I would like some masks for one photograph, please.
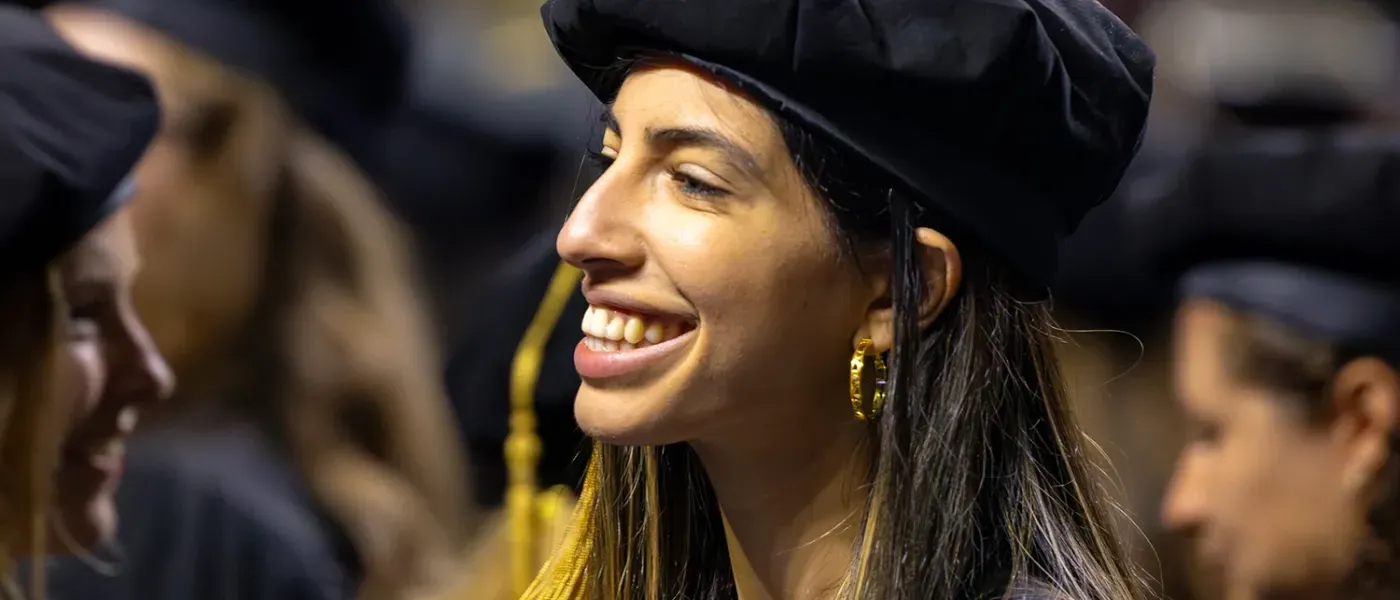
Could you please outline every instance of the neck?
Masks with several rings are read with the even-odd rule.
[[[848,568],[864,508],[867,452],[862,442],[868,434],[868,426],[844,410],[840,417],[788,421],[779,427],[754,421],[726,432],[723,442],[691,442],[714,488],[725,522],[726,538],[740,600],[805,600],[834,597]],[[801,432],[799,436],[774,434],[779,431]]]

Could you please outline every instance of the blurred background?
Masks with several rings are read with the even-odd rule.
[[[378,304],[410,301],[412,317],[383,316],[385,330],[345,332],[351,350],[417,322],[428,339],[412,340],[440,369],[402,374],[446,389],[446,397],[425,392],[423,401],[444,403],[401,418],[402,428],[367,426],[360,447],[390,447],[382,438],[416,438],[416,423],[450,424],[452,431],[423,438],[461,447],[419,448],[423,456],[455,453],[436,474],[401,474],[408,482],[454,473],[471,483],[465,490],[441,491],[438,497],[461,500],[460,512],[440,519],[459,522],[464,535],[490,536],[506,498],[510,362],[553,273],[553,236],[575,198],[594,176],[581,159],[595,136],[598,106],[558,59],[540,25],[539,0],[404,0],[414,28],[406,103],[394,111],[380,161],[358,165],[382,212],[365,213],[393,228],[392,234],[355,232],[343,207],[330,207],[329,216],[303,215],[303,226],[333,230],[301,239],[300,243],[361,248],[366,257],[310,260],[372,263],[376,254],[400,252],[411,273],[395,296],[338,274],[332,289],[368,290],[349,294],[386,316],[395,312]],[[1105,482],[1118,496],[1135,558],[1172,600],[1210,600],[1174,542],[1158,525],[1158,508],[1186,429],[1172,399],[1166,336],[1173,294],[1124,248],[1121,206],[1166,184],[1176,166],[1210,137],[1255,119],[1300,119],[1317,106],[1355,111],[1354,119],[1387,128],[1400,93],[1397,45],[1354,33],[1369,23],[1389,32],[1387,7],[1374,3],[1221,0],[1103,0],[1158,50],[1160,67],[1148,138],[1118,197],[1092,214],[1069,244],[1054,302],[1066,339],[1063,358],[1079,414],[1104,454]],[[578,382],[547,352],[534,403],[544,450],[539,487],[575,481],[583,458],[568,406]],[[233,377],[208,365],[224,354],[175,341],[198,327],[186,323],[161,339],[181,377],[181,395],[200,395]],[[374,572],[373,555],[354,523],[362,510],[355,502],[336,502],[335,482],[304,475],[304,485],[342,531],[332,537],[355,548],[354,570]],[[191,322],[210,323],[226,311],[230,329],[246,328],[262,315],[257,284],[245,290],[224,285],[222,299],[245,308],[200,308]],[[251,260],[201,275],[219,286],[218,279],[273,279],[261,261]],[[314,474],[312,442],[291,442],[297,472]],[[1290,99],[1281,113],[1255,110],[1281,95]],[[237,354],[236,334],[210,334],[219,344]],[[323,250],[268,247],[265,254],[301,252],[314,257]],[[123,516],[123,533],[141,528],[140,519]],[[379,364],[348,352],[347,365]],[[224,231],[239,219],[222,214],[216,220]],[[325,306],[313,289],[303,307]],[[66,584],[61,573],[53,579],[59,599]],[[143,542],[124,538],[129,556]],[[276,220],[249,217],[269,231]],[[288,324],[289,340],[306,338]],[[170,75],[179,82],[207,75]],[[460,598],[488,597],[480,590]],[[312,344],[309,355],[327,351]]]

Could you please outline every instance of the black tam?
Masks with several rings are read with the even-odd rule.
[[[1212,297],[1249,311],[1262,313],[1324,338],[1400,356],[1400,240],[1395,233],[1400,220],[1400,137],[1384,131],[1333,129],[1255,131],[1206,145],[1167,186],[1131,200],[1131,239],[1138,239],[1148,260],[1176,281],[1183,295]]]
[[[1130,29],[1094,0],[871,0],[860,2],[813,0],[722,0],[675,2],[640,0],[549,0],[542,10],[548,33],[569,67],[606,103],[615,95],[623,75],[617,66],[627,59],[658,53],[686,60],[735,84],[781,116],[794,121],[891,176],[891,183],[910,192],[923,207],[952,218],[1006,258],[1033,282],[1045,286],[1054,276],[1058,241],[1073,230],[1086,212],[1112,194],[1141,141],[1153,84],[1154,54]]]
[[[391,0],[86,0],[86,4],[141,22],[217,60],[277,87],[296,112],[310,125],[366,167],[380,163],[382,130],[399,105],[406,86],[411,37],[406,17]]]
[[[159,108],[150,83],[139,74],[86,59],[71,48],[36,14],[25,9],[0,6],[0,257],[0,279],[48,263],[111,213],[126,197],[116,192],[143,153],[159,125]]]

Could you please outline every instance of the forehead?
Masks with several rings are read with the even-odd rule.
[[[1228,383],[1226,343],[1232,329],[1232,316],[1228,309],[1216,302],[1204,299],[1188,298],[1181,303],[1177,310],[1174,327],[1174,362],[1177,386],[1187,402],[1214,394],[1206,390],[1222,388]]]
[[[635,129],[691,128],[715,131],[743,145],[767,168],[775,158],[783,156],[784,144],[775,122],[763,108],[727,83],[705,72],[683,63],[673,62],[641,66],[635,69],[624,82],[612,107],[612,113],[626,138]]]

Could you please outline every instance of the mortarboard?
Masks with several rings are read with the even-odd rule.
[[[683,59],[732,83],[776,113],[799,124],[890,176],[891,184],[907,190],[921,207],[949,217],[1006,259],[1033,283],[1043,287],[1052,281],[1059,241],[1073,231],[1084,214],[1112,194],[1141,141],[1153,84],[1154,54],[1128,27],[1094,0],[883,0],[860,2],[809,0],[741,0],[663,3],[640,0],[549,0],[542,9],[547,31],[565,62],[603,101],[610,101],[622,82],[619,60],[660,53]]]
[[[85,4],[140,22],[206,54],[216,60],[275,86],[304,121],[353,157],[363,168],[378,170],[381,160],[383,128],[399,105],[405,87],[411,43],[410,27],[405,16],[392,0],[80,0]]]
[[[0,6],[0,190],[0,255],[6,256],[2,276],[45,265],[113,212],[129,196],[123,183],[155,134],[161,114],[150,82],[136,73],[84,58],[58,36],[38,14],[22,8]]]
[[[1173,294],[1171,284],[1147,268],[1142,256],[1125,250],[1131,247],[1130,239],[1133,234],[1127,226],[1129,202],[1124,201],[1165,174],[1176,171],[1185,149],[1159,141],[1154,143],[1150,133],[1149,138],[1112,200],[1088,214],[1076,232],[1066,240],[1061,249],[1062,262],[1053,288],[1054,306],[1057,313],[1064,311],[1073,316],[1075,323],[1098,328],[1123,329],[1138,335],[1151,335],[1172,308]]]
[[[1400,243],[1394,235],[1400,214],[1400,135],[1355,126],[1318,129],[1255,130],[1218,140],[1200,149],[1164,193],[1131,198],[1131,231],[1153,266],[1176,281],[1182,295],[1212,297],[1242,310],[1257,313],[1356,350],[1400,357]]]

